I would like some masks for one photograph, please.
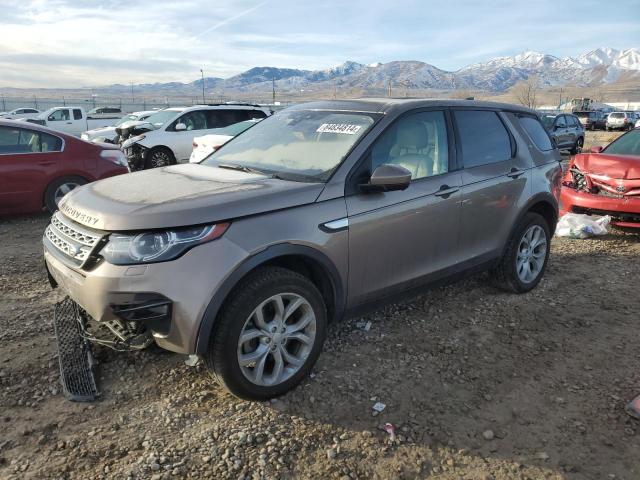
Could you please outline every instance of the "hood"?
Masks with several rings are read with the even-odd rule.
[[[111,126],[106,126],[108,127],[103,127],[95,129],[89,130],[85,133],[88,137],[92,139],[99,138],[111,138],[115,137],[116,132],[115,127]]]
[[[640,179],[640,157],[628,155],[617,155],[602,153],[596,154],[590,153],[580,154],[575,156],[573,161],[574,165],[584,172],[594,175],[614,179]]]
[[[77,188],[64,197],[59,206],[61,211],[74,220],[92,228],[110,231],[122,231],[155,229],[211,223],[313,203],[324,188],[324,184],[295,182],[273,179],[267,176],[195,164],[182,164],[113,177]]]
[[[154,125],[147,121],[134,120],[130,120],[125,122],[117,127],[115,128],[116,132],[121,136],[123,132],[132,131],[139,131],[144,132],[154,130],[156,129]]]

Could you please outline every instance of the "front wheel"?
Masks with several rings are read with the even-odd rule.
[[[326,307],[321,294],[312,282],[304,276],[290,270],[278,267],[267,267],[254,272],[233,292],[220,313],[205,360],[207,366],[227,390],[241,398],[255,400],[265,400],[285,393],[298,384],[308,373],[318,358],[325,338],[327,319]]]
[[[497,286],[505,290],[517,293],[524,293],[533,289],[541,280],[547,265],[550,249],[550,228],[545,219],[537,213],[528,212],[519,223],[511,237],[500,263],[491,271]]]
[[[147,169],[163,167],[175,164],[176,162],[175,157],[173,153],[170,149],[162,147],[157,147],[159,148],[154,148],[149,152],[145,161],[145,168]]]

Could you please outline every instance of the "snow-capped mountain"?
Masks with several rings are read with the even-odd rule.
[[[239,92],[266,92],[271,90],[275,81],[276,89],[281,93],[298,90],[329,91],[335,88],[359,89],[364,92],[379,94],[385,92],[390,83],[394,90],[427,89],[447,90],[458,89],[488,90],[498,92],[507,90],[515,84],[532,76],[536,76],[544,86],[564,85],[579,86],[592,86],[616,82],[622,79],[640,82],[640,50],[636,48],[621,50],[603,47],[574,57],[559,57],[535,51],[528,51],[512,56],[497,57],[486,62],[473,64],[456,71],[450,72],[420,61],[395,61],[384,63],[362,64],[351,60],[337,66],[321,70],[306,70],[270,67],[256,67],[229,78],[205,78],[205,89],[223,89],[226,93]],[[143,90],[191,94],[202,88],[202,79],[188,84],[147,84]],[[102,89],[112,93],[129,86],[115,85]]]

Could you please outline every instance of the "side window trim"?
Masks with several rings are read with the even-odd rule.
[[[451,119],[455,133],[456,147],[456,159],[460,170],[476,168],[503,162],[511,161],[517,157],[517,144],[511,131],[502,115],[505,111],[488,108],[477,107],[471,108],[462,106],[460,107],[451,107]],[[465,167],[462,153],[461,140],[459,133],[459,129],[455,119],[455,111],[487,111],[495,113],[507,133],[510,143],[511,157],[497,162],[493,162],[486,164],[469,167]]]

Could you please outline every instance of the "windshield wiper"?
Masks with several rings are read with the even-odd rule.
[[[217,167],[220,168],[228,169],[245,172],[248,173],[254,173],[258,174],[265,175],[265,172],[247,166],[235,164],[218,164]]]

